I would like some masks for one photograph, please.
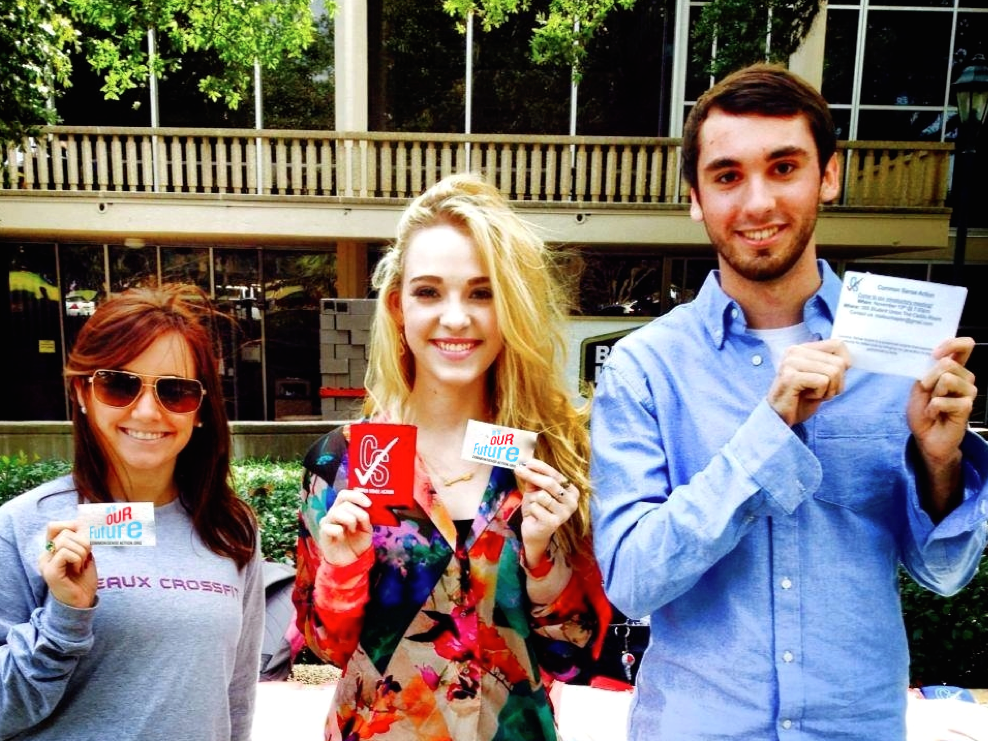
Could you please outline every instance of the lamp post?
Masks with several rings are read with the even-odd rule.
[[[977,141],[988,110],[988,65],[983,54],[977,53],[953,84],[957,102],[959,122],[955,148],[955,168],[953,181],[955,228],[954,261],[954,283],[961,286],[965,254],[970,204],[971,177],[977,149]]]

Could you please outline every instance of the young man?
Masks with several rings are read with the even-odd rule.
[[[935,367],[920,381],[854,370],[842,342],[829,339],[841,281],[816,254],[814,231],[818,207],[840,191],[835,135],[826,102],[811,86],[782,68],[758,64],[728,77],[697,101],[684,132],[684,170],[691,189],[691,216],[704,224],[720,264],[695,299],[629,336],[613,349],[596,388],[592,425],[595,545],[609,598],[630,616],[650,615],[652,634],[632,701],[629,738],[637,740],[769,739],[904,740],[909,658],[896,582],[900,562],[918,582],[943,595],[957,591],[974,575],[986,539],[988,445],[966,428],[976,390],[973,375],[963,367],[974,345],[970,338],[950,339],[934,351]]]

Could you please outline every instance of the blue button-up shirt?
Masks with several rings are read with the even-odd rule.
[[[905,410],[911,379],[848,370],[845,392],[822,405],[808,421],[789,428],[764,400],[775,375],[768,346],[747,332],[743,311],[720,287],[716,271],[709,276],[697,298],[627,336],[615,346],[598,379],[592,417],[595,546],[609,597],[626,615],[651,617],[651,640],[640,668],[630,716],[630,740],[794,739],[904,739],[908,675],[908,649],[901,613],[897,576],[900,562],[919,583],[944,595],[957,591],[973,577],[986,541],[988,445],[972,432],[964,438],[964,501],[936,526],[920,506]],[[839,278],[820,260],[822,287],[804,306],[804,320],[814,339],[829,338],[841,286]]]

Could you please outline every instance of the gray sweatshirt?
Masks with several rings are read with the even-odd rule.
[[[189,515],[177,501],[155,509],[156,546],[93,546],[98,576],[98,600],[93,608],[76,610],[51,597],[37,567],[49,520],[75,520],[78,497],[71,477],[63,477],[21,495],[0,507],[0,740],[119,741],[242,741],[250,738],[264,616],[264,596],[259,554],[240,572],[233,561],[210,552],[195,533]]]

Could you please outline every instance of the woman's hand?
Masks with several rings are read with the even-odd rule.
[[[552,536],[578,509],[579,491],[560,473],[551,466],[537,459],[533,459],[514,469],[523,496],[521,532],[526,563],[530,569],[538,566],[545,557]]]
[[[344,566],[352,563],[372,545],[372,527],[367,509],[372,501],[364,494],[355,490],[343,489],[338,494],[333,504],[319,524],[318,542],[324,558],[329,564],[336,566]]]
[[[78,523],[74,521],[54,521],[47,524],[46,531],[46,547],[39,558],[39,569],[52,595],[59,601],[72,607],[84,609],[92,607],[95,603],[97,590],[97,572],[88,537],[78,532]]]

